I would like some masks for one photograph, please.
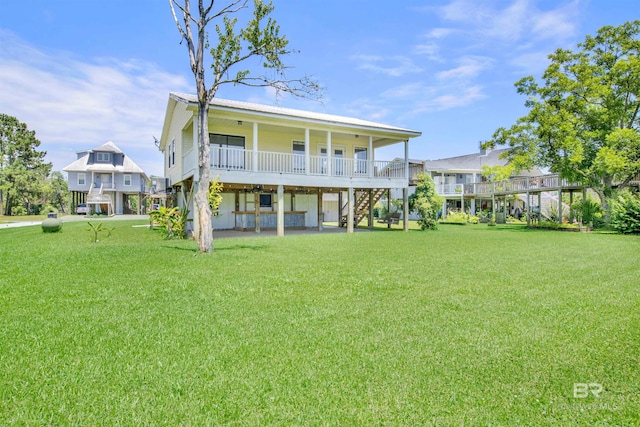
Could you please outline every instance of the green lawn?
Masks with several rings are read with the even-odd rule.
[[[441,226],[439,232],[372,232],[215,240],[216,252],[211,256],[196,255],[194,241],[162,241],[158,233],[131,226],[145,222],[115,221],[113,235],[92,244],[84,222],[65,224],[61,234],[43,234],[39,227],[0,230],[0,425],[459,425],[626,425],[640,425],[640,237],[527,230],[517,227]],[[600,394],[585,397],[585,386]]]

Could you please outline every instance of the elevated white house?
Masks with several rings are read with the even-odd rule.
[[[68,173],[68,184],[69,190],[72,194],[72,209],[75,213],[79,204],[86,204],[88,213],[97,212],[102,212],[110,214],[121,214],[129,212],[128,198],[133,195],[138,196],[138,201],[142,201],[148,179],[144,171],[112,142],[108,142],[95,148],[77,152],[77,159],[62,169]],[[130,213],[139,213],[141,203],[137,202],[137,212]]]
[[[209,123],[212,176],[219,176],[223,186],[223,199],[219,213],[213,220],[214,229],[260,230],[274,228],[282,235],[287,228],[323,227],[323,194],[344,194],[344,204],[335,204],[335,217],[341,219],[348,231],[353,231],[353,226],[365,218],[373,225],[373,204],[389,188],[403,188],[406,201],[409,172],[407,158],[409,140],[422,134],[418,131],[347,117],[214,98],[209,110]],[[194,95],[170,93],[159,148],[163,152],[165,176],[174,194],[183,193],[177,200],[179,205],[191,199],[185,196],[195,189],[199,180],[197,164],[197,136],[198,104]],[[403,160],[387,161],[375,158],[376,148],[403,143],[405,156]],[[190,210],[192,217],[197,207],[191,202]],[[199,233],[197,221],[193,221],[194,232]]]

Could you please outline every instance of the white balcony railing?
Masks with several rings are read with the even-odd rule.
[[[556,174],[545,175],[533,177],[523,177],[493,182],[487,182],[464,184],[464,194],[473,195],[471,194],[489,195],[487,194],[523,193],[529,191],[542,191],[559,189],[564,188],[581,188],[580,184],[571,182],[565,179],[561,178]]]
[[[440,195],[449,195],[462,194],[464,184],[449,184],[437,183],[435,186],[436,192]]]
[[[334,158],[329,159],[325,156],[307,156],[303,154],[297,154],[246,150],[244,149],[212,147],[211,152],[211,168],[219,170],[308,175],[316,175],[342,177],[402,178],[407,178],[404,162],[392,161],[370,161],[358,159]],[[196,164],[191,152],[184,158],[184,170],[187,171],[189,162]]]

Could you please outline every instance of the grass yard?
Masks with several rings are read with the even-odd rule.
[[[640,424],[640,237],[527,230],[515,227],[441,226],[439,232],[379,232],[217,240],[214,256],[196,255],[194,241],[163,241],[156,232],[131,226],[145,222],[115,221],[112,236],[92,244],[84,222],[65,224],[61,234],[43,234],[38,226],[0,230],[0,425],[493,425],[603,425],[630,426]]]

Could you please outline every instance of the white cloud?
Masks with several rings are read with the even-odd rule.
[[[393,77],[397,77],[412,73],[417,73],[422,71],[422,68],[417,65],[409,58],[402,56],[395,56],[385,57],[373,55],[356,55],[351,57],[352,60],[358,62],[357,68],[359,69],[372,71]]]
[[[518,74],[541,74],[546,68],[550,62],[548,58],[549,52],[536,51],[538,52],[531,52],[519,55],[510,60],[509,62],[515,69],[514,71]]]
[[[48,151],[47,160],[54,162],[54,170],[58,170],[75,160],[75,151],[93,147],[111,140],[149,174],[162,174],[163,168],[162,157],[154,145],[152,136],[160,136],[169,91],[192,91],[191,85],[184,77],[168,73],[160,69],[154,64],[136,60],[123,61],[111,58],[77,58],[66,52],[49,53],[41,51],[6,31],[0,32],[0,111],[16,117],[37,132],[37,137],[42,142],[41,149]]]
[[[431,96],[438,91],[438,87],[426,85],[424,82],[417,82],[415,83],[410,83],[388,89],[381,94],[381,97],[388,99],[402,100],[413,99],[419,99],[426,96]]]
[[[575,0],[559,8],[546,12],[541,12],[535,15],[532,24],[532,32],[537,38],[555,40],[560,39],[564,39],[575,36],[577,30],[576,17],[579,16],[579,1]]]
[[[435,28],[431,30],[425,35],[427,38],[438,39],[443,38],[452,34],[456,31],[455,30],[451,28]]]
[[[467,106],[478,100],[486,97],[482,92],[482,87],[478,85],[459,88],[458,89],[450,88],[451,92],[441,94],[432,98],[424,100],[423,104],[414,112],[421,112],[438,111]]]
[[[442,81],[458,80],[463,79],[469,79],[476,76],[491,66],[492,62],[490,58],[478,56],[469,56],[459,59],[460,65],[455,68],[439,72],[436,77]]]
[[[444,20],[463,25],[460,30],[488,40],[496,39],[509,43],[515,43],[529,38],[554,40],[571,37],[575,35],[579,10],[579,0],[574,0],[564,4],[551,3],[557,6],[545,11],[539,9],[534,0],[514,0],[502,7],[495,6],[493,2],[486,1],[454,0],[438,9],[438,13]],[[453,30],[449,29],[447,35]]]
[[[414,47],[414,52],[419,55],[425,55],[430,60],[438,62],[442,60],[440,54],[440,48],[436,43],[432,42],[427,42],[418,45]]]

